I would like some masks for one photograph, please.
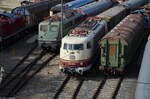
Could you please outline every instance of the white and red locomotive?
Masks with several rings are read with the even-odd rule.
[[[105,34],[105,26],[100,24],[106,24],[102,22],[100,18],[95,17],[93,18],[89,18],[86,20],[76,28],[70,31],[70,33],[62,39],[62,44],[60,50],[60,63],[59,67],[62,72],[67,72],[74,73],[74,72],[82,75],[83,73],[84,72],[90,69],[94,63],[95,63],[96,59],[95,57],[99,55],[97,54],[99,47],[98,47],[98,43],[97,43],[100,38]],[[95,47],[96,45],[97,47]]]

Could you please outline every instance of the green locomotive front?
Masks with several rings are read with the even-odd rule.
[[[73,28],[77,25],[82,21],[84,16],[83,16],[79,13],[75,13],[75,10],[74,12],[70,11],[66,11],[63,15],[63,21],[62,21],[61,20],[61,13],[59,13],[55,15],[50,17],[44,21],[39,24],[39,37],[38,35],[39,44],[41,47],[45,49],[45,48],[49,48],[53,50],[57,50],[57,49],[60,45],[61,38],[65,36],[66,34],[67,36],[68,31]],[[61,26],[62,25],[62,34],[61,31]],[[60,23],[63,22],[61,23],[63,24]]]

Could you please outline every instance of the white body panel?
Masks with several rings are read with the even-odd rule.
[[[150,99],[150,41],[149,39],[146,45],[146,48],[145,49],[143,58],[140,71],[138,81],[135,95],[135,99]]]
[[[74,60],[80,60],[89,59],[91,56],[90,52],[91,54],[91,49],[86,49],[86,45],[89,40],[88,41],[88,37],[71,37],[67,36],[62,39],[62,44],[63,45],[65,44],[63,43],[74,44],[83,44],[84,48],[84,50],[64,50],[63,47],[64,46],[61,46],[60,50],[61,54],[60,52],[60,58],[67,60],[73,60],[71,59],[69,58],[71,54],[71,52],[74,52],[75,59]]]
[[[62,42],[60,50],[60,57],[61,63],[59,67],[61,68],[59,69],[67,68],[67,71],[72,71],[72,69],[74,69],[73,71],[78,72],[82,74],[85,71],[89,70],[95,62],[99,55],[98,52],[99,45],[98,47],[98,42],[102,36],[106,33],[105,28],[106,30],[106,25],[105,21],[101,21],[99,20],[95,22],[96,21],[91,21],[87,19],[86,21],[85,21],[80,25],[76,28],[69,32],[79,31],[82,32],[81,34],[70,34],[66,36],[62,39]],[[87,24],[89,25],[87,26],[83,26]],[[80,49],[76,49],[77,48],[78,48],[80,47]],[[82,33],[84,33],[86,34],[82,34]],[[75,49],[71,49],[74,48],[76,48]],[[68,47],[65,46],[67,45]],[[83,64],[85,65],[80,65]],[[79,47],[77,47],[78,45]],[[65,63],[65,67],[64,65]],[[73,68],[71,67],[75,67]],[[64,71],[63,69],[62,71]],[[86,30],[86,33],[85,32]],[[73,62],[73,65],[72,64]]]
[[[86,36],[75,36],[77,35],[73,36],[68,36],[68,35],[63,38],[62,41],[62,45],[60,49],[60,58],[67,60],[72,60],[68,57],[70,56],[70,52],[74,52],[75,53],[74,55],[76,56],[75,60],[83,60],[92,58],[92,57],[94,50],[95,45],[96,47],[94,40],[95,38],[99,38],[97,39],[100,40],[100,35],[104,35],[105,33],[105,32],[103,33],[99,32],[105,30],[105,23],[103,22],[101,22],[98,28],[92,31],[90,31],[90,33]],[[84,50],[64,50],[63,47],[64,43],[73,44],[83,44],[84,46]],[[91,46],[91,48],[87,49],[87,43],[90,42]],[[77,28],[79,27],[75,28],[75,29],[79,29]]]

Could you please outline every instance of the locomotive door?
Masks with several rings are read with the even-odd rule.
[[[112,40],[108,39],[110,40],[104,39],[101,43],[101,65],[104,66],[118,66],[119,64],[119,60],[120,62],[119,57],[119,45],[120,45],[118,40]]]
[[[107,55],[108,53],[107,57],[108,56],[107,62],[109,63],[107,63],[108,65],[114,67],[112,66],[117,66],[118,68],[119,64],[119,56],[118,58],[119,54],[119,47],[120,43],[119,45],[119,40],[109,40],[107,43],[107,47],[108,45],[107,49],[108,47],[107,52],[108,50]]]

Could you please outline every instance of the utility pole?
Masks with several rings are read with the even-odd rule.
[[[61,0],[61,39],[63,36],[63,0]]]

